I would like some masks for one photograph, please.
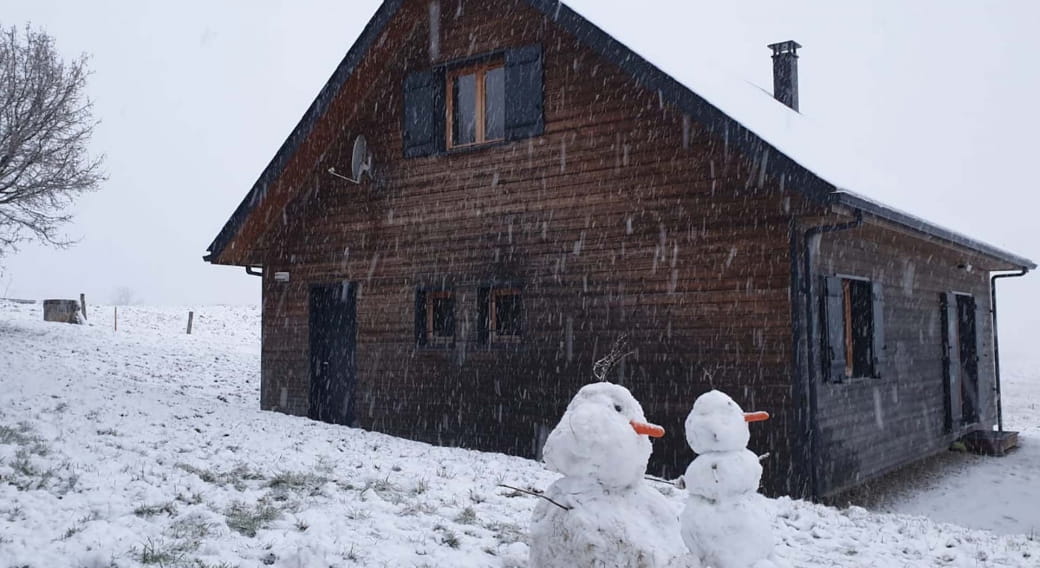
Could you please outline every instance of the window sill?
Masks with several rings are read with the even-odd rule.
[[[470,153],[490,148],[503,146],[510,141],[506,139],[501,139],[487,142],[477,143],[451,147],[444,150],[443,154],[449,155],[464,154]]]

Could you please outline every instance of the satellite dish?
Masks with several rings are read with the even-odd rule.
[[[358,135],[354,143],[352,155],[351,170],[351,177],[344,176],[335,171],[335,167],[330,167],[328,172],[337,177],[357,184],[361,184],[361,178],[366,172],[370,172],[372,167],[372,156],[368,151],[366,138],[362,135]]]
[[[371,170],[372,162],[372,156],[368,152],[366,138],[362,135],[358,135],[355,140],[352,155],[352,177],[359,183],[363,174]]]

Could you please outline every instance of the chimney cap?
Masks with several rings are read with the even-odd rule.
[[[767,45],[773,52],[774,56],[790,53],[797,56],[797,49],[802,47],[800,44],[793,40],[789,40],[782,42],[775,43]]]

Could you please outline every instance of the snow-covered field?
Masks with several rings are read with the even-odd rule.
[[[259,311],[252,307],[198,307],[192,336],[184,333],[188,308],[120,307],[118,332],[112,329],[112,307],[94,306],[88,326],[43,323],[40,306],[0,302],[0,568],[19,566],[525,566],[527,554],[526,533],[535,498],[501,487],[546,488],[556,477],[537,462],[495,454],[443,448],[257,410],[259,370]],[[1010,365],[1005,384],[1007,425],[1024,430],[1022,449],[1002,460],[965,456],[885,508],[933,517],[870,512],[858,507],[838,509],[783,499],[774,502],[779,553],[796,566],[1040,566],[1038,448],[1040,444],[1040,421],[1036,418],[1039,372]],[[661,486],[677,508],[682,504],[681,492]],[[947,522],[996,530],[968,529]],[[997,522],[1006,513],[1013,521]]]

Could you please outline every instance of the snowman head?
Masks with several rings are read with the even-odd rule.
[[[713,389],[697,398],[685,423],[687,441],[696,454],[734,451],[746,448],[750,437],[748,422],[767,419],[769,414],[762,412],[746,413],[726,394]]]
[[[661,437],[664,433],[663,428],[647,423],[641,406],[625,387],[605,382],[583,386],[569,404],[559,423],[549,435],[543,449],[543,459],[549,468],[566,476],[588,477],[608,487],[624,487],[636,483],[643,477],[652,448],[649,437]]]

